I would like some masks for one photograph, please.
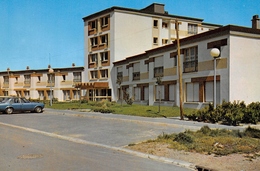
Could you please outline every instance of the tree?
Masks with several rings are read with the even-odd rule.
[[[122,95],[122,85],[121,87],[122,82],[122,78],[117,78],[116,84],[117,83],[120,87],[120,93],[119,93],[120,95],[121,107],[122,105],[123,100]]]
[[[159,100],[158,113],[160,113],[161,97],[161,88],[160,86],[159,95]],[[158,86],[162,85],[161,76],[160,76],[158,77],[157,78],[157,82],[156,80],[157,85],[160,85]]]

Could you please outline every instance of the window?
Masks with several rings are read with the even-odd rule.
[[[173,66],[177,66],[177,56],[176,56],[173,58],[174,62]]]
[[[66,79],[66,75],[62,75],[63,81],[67,80]]]
[[[133,80],[140,80],[140,72],[133,72]]]
[[[97,27],[97,21],[95,19],[94,21],[90,21],[90,29],[96,29]]]
[[[29,98],[30,96],[30,91],[24,91],[24,96],[25,98]],[[20,99],[23,100],[25,99]]]
[[[165,74],[162,73],[164,73],[163,62],[163,56],[158,57],[154,58],[154,75],[155,79],[157,77],[161,77]]]
[[[30,84],[31,82],[31,76],[29,75],[24,75],[24,84]]]
[[[66,101],[66,100],[70,100],[70,91],[68,90],[64,90],[62,91],[63,93],[63,100]]]
[[[197,47],[193,47],[185,49],[184,50],[184,59],[183,66],[184,72],[194,72],[198,71],[198,47],[196,46]]]
[[[168,23],[164,21],[162,23],[162,28],[168,28]]]
[[[158,26],[158,20],[154,20],[153,22],[153,26],[157,28]]]
[[[39,98],[40,100],[44,100],[44,91],[38,91]]]
[[[55,75],[53,74],[48,74],[48,83],[55,83]]]
[[[158,39],[159,38],[155,37],[153,39],[153,44],[158,44]]]
[[[140,101],[141,99],[141,88],[139,87],[134,87],[134,100],[136,101]]]
[[[81,72],[74,72],[73,75],[73,82],[81,82]]]
[[[135,62],[137,63],[133,63],[133,80],[140,80],[140,62]]]
[[[91,54],[90,57],[90,62],[93,63],[97,62],[97,54]]]
[[[186,101],[189,102],[199,102],[199,83],[187,83],[186,86]]]
[[[108,69],[104,69],[106,70],[100,70],[101,78],[108,78]]]
[[[100,36],[101,40],[101,44],[108,44],[108,35],[107,34],[105,35]]]
[[[154,75],[155,79],[157,77],[162,77],[163,76],[163,72],[164,70],[163,66],[159,67],[154,68]]]
[[[205,82],[205,102],[213,102],[214,94],[214,82]],[[216,98],[218,104],[220,101],[220,81],[216,81]]]
[[[105,27],[104,26],[108,25],[109,16],[105,16],[107,17],[104,17],[100,19],[101,21],[101,27]]]
[[[97,71],[90,71],[91,75],[90,73],[91,79],[97,79],[98,77]]]
[[[80,90],[73,90],[73,99],[78,100],[80,99]]]
[[[168,43],[168,39],[162,39],[162,44],[164,45]]]
[[[123,71],[122,67],[117,67],[117,79],[120,79],[122,82],[123,76]]]
[[[91,41],[91,46],[94,47],[92,46],[97,46],[98,44],[98,39],[99,38],[95,37],[90,39]]]
[[[4,84],[9,84],[9,76],[3,76],[4,78]]]
[[[164,90],[164,85],[156,85],[156,100],[163,99],[164,99],[164,93],[165,95]]]
[[[101,61],[104,62],[104,61],[108,61],[108,52],[104,52],[100,53],[101,57]]]
[[[198,30],[197,25],[195,24],[188,24],[188,34],[197,34]]]
[[[40,83],[41,79],[41,76],[38,76],[38,80]]]

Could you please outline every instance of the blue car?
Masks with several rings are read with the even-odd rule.
[[[39,113],[42,113],[44,109],[44,104],[42,103],[35,102],[31,102],[25,98],[19,97],[5,97],[0,103],[0,112],[2,112],[8,114],[12,114],[14,112],[18,112],[18,111],[22,112],[27,111]]]

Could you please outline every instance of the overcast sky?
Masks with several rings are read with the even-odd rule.
[[[47,68],[49,63],[53,68],[64,67],[70,67],[73,62],[78,66],[84,66],[84,41],[83,22],[82,18],[94,13],[113,6],[117,6],[136,9],[141,9],[155,2],[165,4],[165,9],[170,14],[203,19],[207,23],[226,25],[230,24],[240,26],[251,27],[251,20],[253,15],[260,14],[260,0],[155,0],[102,0],[0,0],[0,71],[5,71],[8,67],[12,70],[25,70],[27,65],[32,69],[40,69]]]

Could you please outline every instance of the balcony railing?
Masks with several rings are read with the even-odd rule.
[[[183,62],[183,71],[184,73],[191,72],[197,72],[198,70],[198,61],[196,60],[192,61]]]

